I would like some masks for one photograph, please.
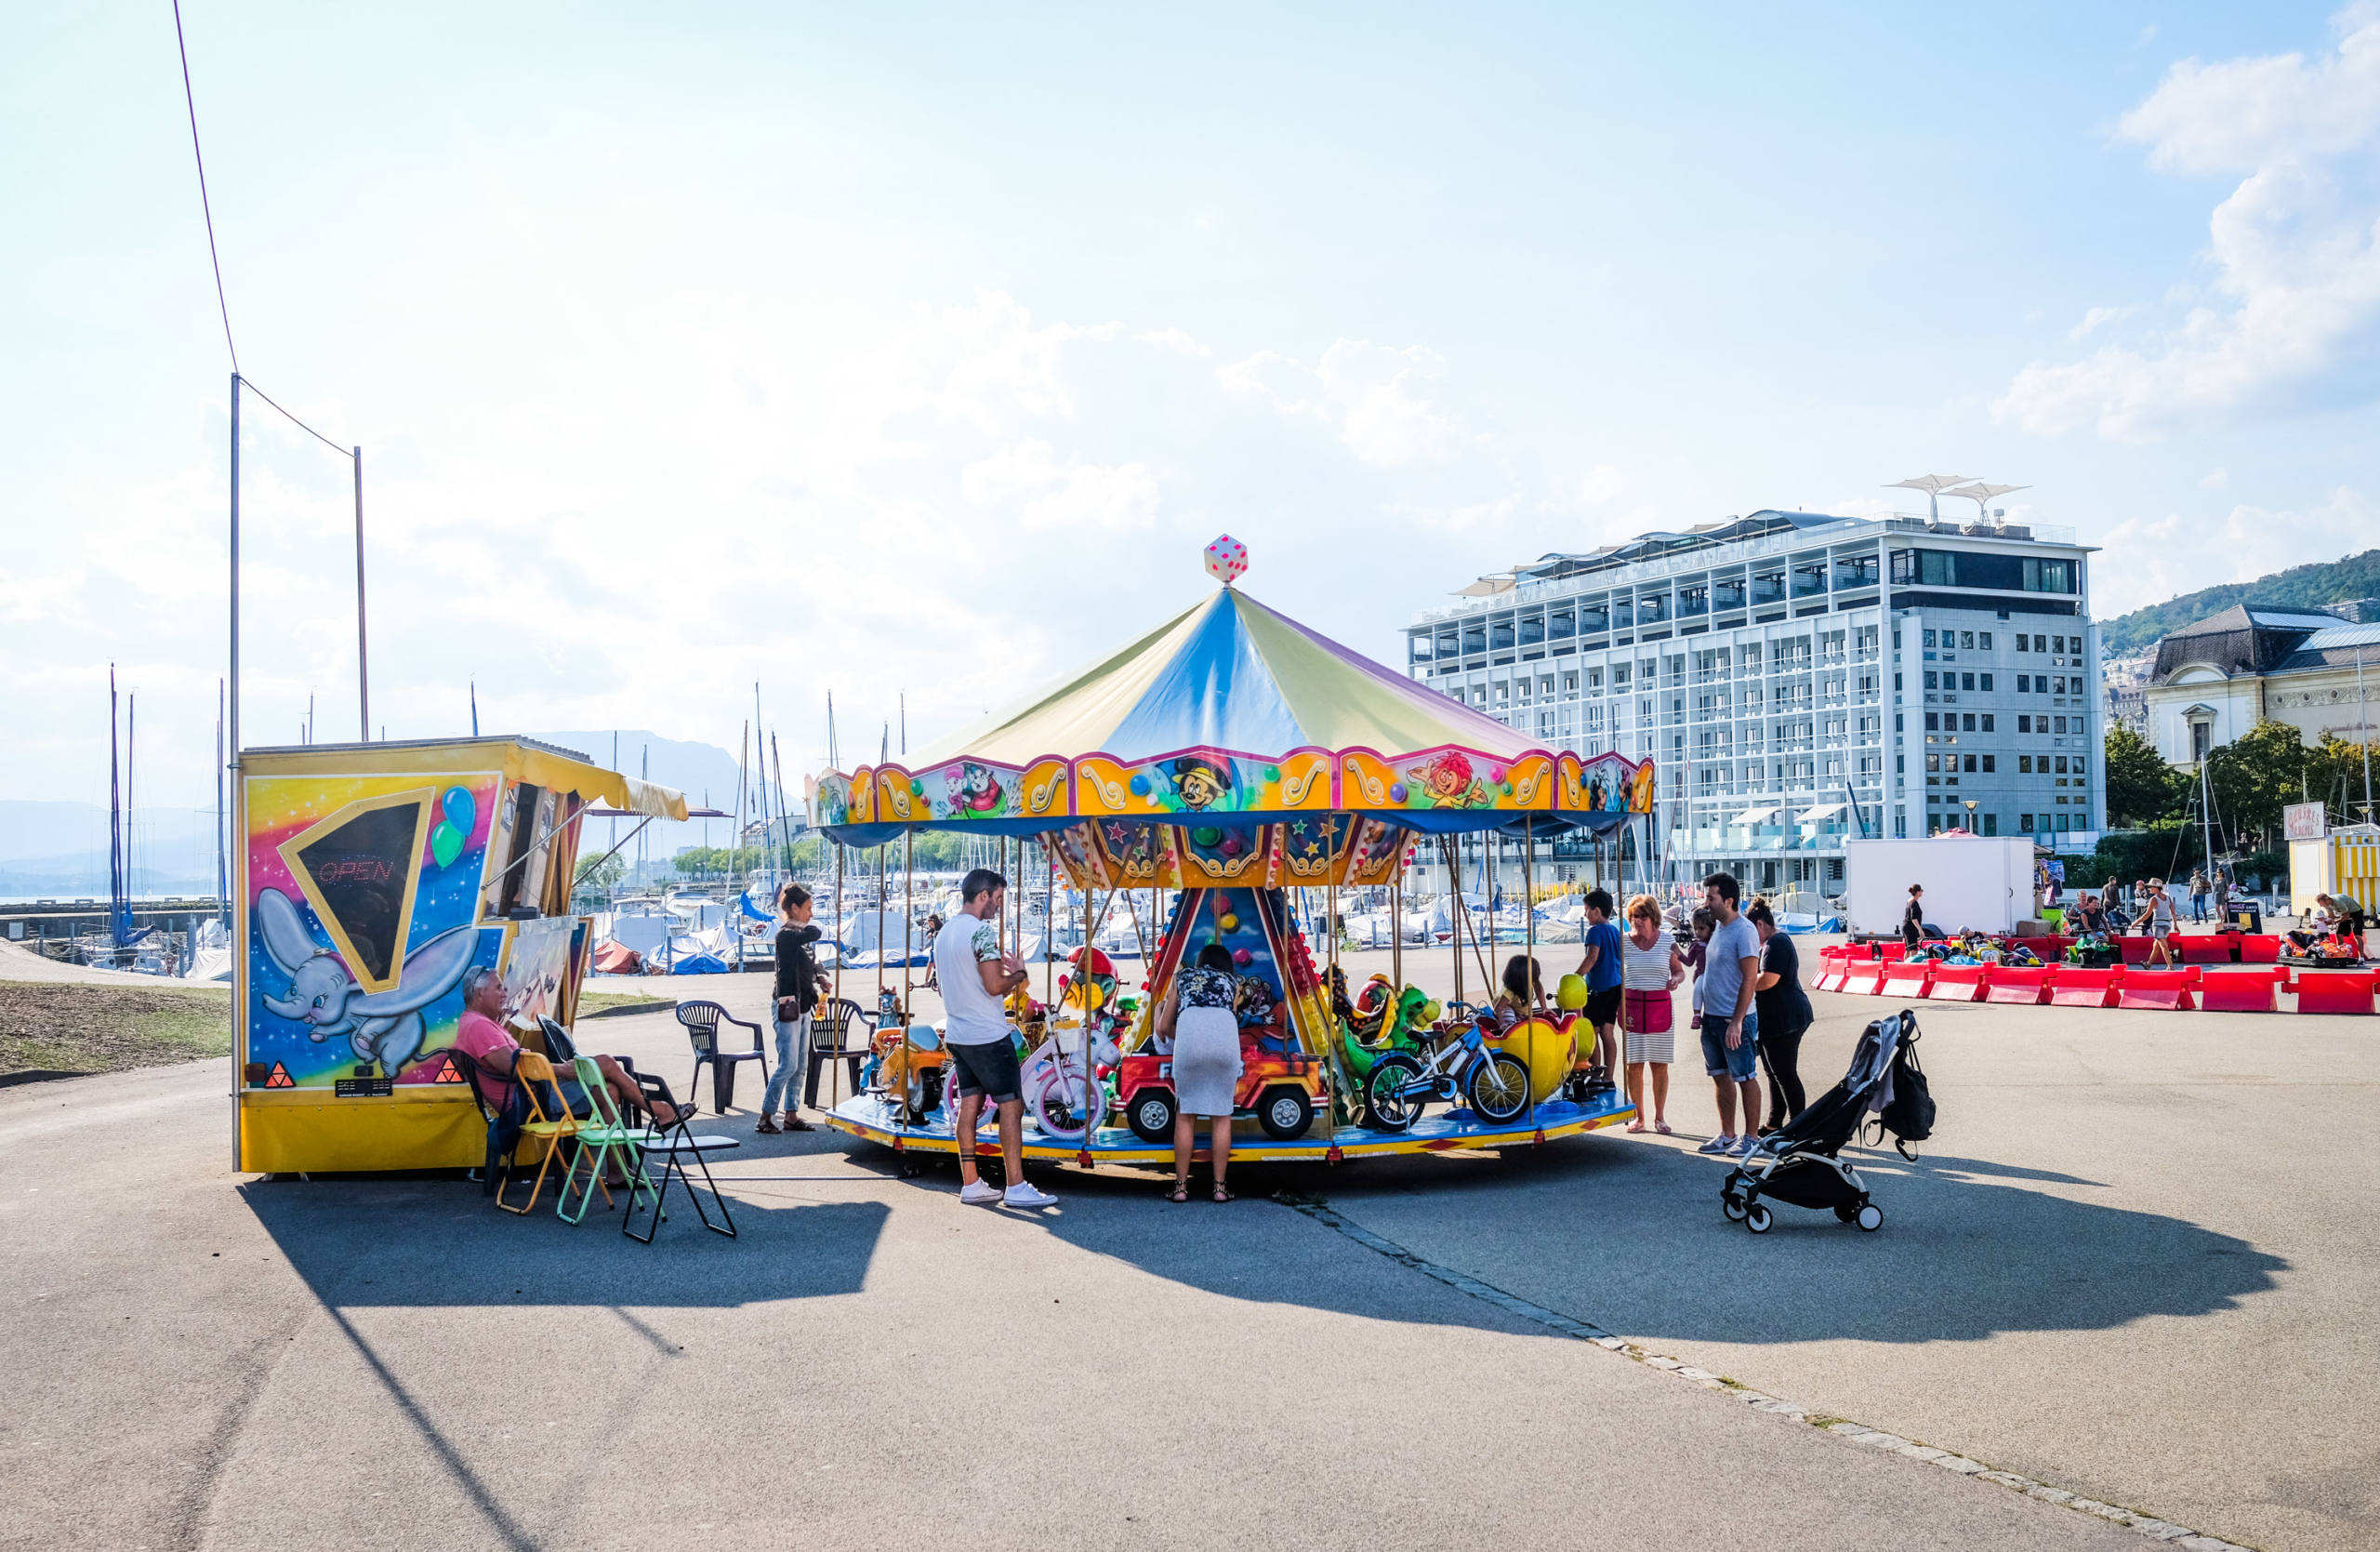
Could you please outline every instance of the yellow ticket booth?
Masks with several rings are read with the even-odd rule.
[[[683,820],[689,812],[681,794],[624,776],[573,752],[516,736],[247,749],[239,756],[234,811],[236,1169],[252,1174],[467,1167],[483,1161],[485,1135],[478,1108],[447,1055],[462,1011],[461,978],[473,964],[496,967],[506,979],[508,1021],[530,1029],[540,1013],[570,1027],[588,958],[589,924],[569,909],[583,819],[609,814]]]

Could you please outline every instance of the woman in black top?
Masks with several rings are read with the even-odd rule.
[[[798,883],[787,883],[777,901],[783,925],[776,935],[774,1017],[778,1062],[766,1089],[758,1133],[807,1132],[813,1127],[799,1116],[798,1085],[807,1069],[811,1015],[828,982],[815,963],[811,948],[824,934],[811,920],[813,909],[810,893]]]
[[[1753,923],[1763,945],[1755,998],[1761,1061],[1767,1073],[1770,1125],[1763,1128],[1763,1134],[1783,1125],[1807,1107],[1805,1088],[1798,1073],[1798,1046],[1815,1016],[1800,979],[1797,949],[1791,936],[1778,929],[1769,905],[1755,899],[1743,913]]]
[[[1914,948],[1924,936],[1924,924],[1923,911],[1923,885],[1912,884],[1909,889],[1910,898],[1904,913],[1903,935],[1905,948]]]

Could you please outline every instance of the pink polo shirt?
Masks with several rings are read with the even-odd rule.
[[[499,1024],[468,1008],[461,1016],[453,1045],[477,1062],[483,1063],[495,1053],[520,1050],[519,1044]],[[509,1085],[505,1081],[484,1076],[480,1081],[480,1091],[491,1106],[499,1108],[505,1103]]]

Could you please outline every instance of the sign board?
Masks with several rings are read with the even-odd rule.
[[[2325,805],[2320,803],[2307,803],[2284,807],[2283,814],[2285,840],[2292,842],[2320,840],[2327,833]]]

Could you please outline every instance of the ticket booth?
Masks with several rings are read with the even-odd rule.
[[[590,922],[570,913],[583,819],[614,814],[683,820],[688,808],[679,793],[626,777],[572,752],[515,736],[249,749],[240,755],[235,799],[234,1070],[236,1081],[235,1168],[247,1173],[393,1170],[476,1166],[485,1154],[483,1120],[457,1069],[446,1059],[462,1011],[461,981],[473,965],[496,968],[506,984],[505,1019],[519,1031],[534,1030],[540,1015],[570,1027],[588,956]]]

